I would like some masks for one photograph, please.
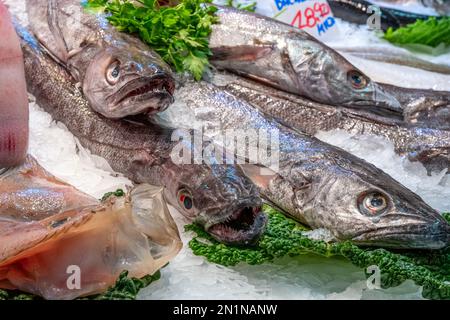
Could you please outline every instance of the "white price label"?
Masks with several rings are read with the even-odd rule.
[[[331,9],[326,0],[272,0],[272,6],[275,13],[274,18],[278,20],[303,30],[317,38],[322,40],[329,39],[338,35],[339,31],[336,21],[332,13]]]

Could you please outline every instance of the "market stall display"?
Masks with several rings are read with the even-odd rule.
[[[284,4],[287,10],[299,10],[291,27],[278,20],[264,1],[252,3],[221,2],[231,9],[199,0],[136,3],[131,1],[85,0],[35,0],[10,4],[23,53],[31,114],[30,153],[46,166],[55,161],[52,154],[69,139],[75,142],[59,155],[78,162],[92,173],[90,177],[67,166],[53,169],[75,183],[87,178],[106,182],[86,183],[83,187],[98,198],[106,192],[131,184],[148,183],[160,187],[137,186],[138,194],[145,198],[155,188],[161,191],[160,202],[168,202],[186,245],[172,261],[180,246],[176,239],[168,257],[173,263],[161,270],[162,278],[145,288],[157,275],[148,280],[127,279],[153,275],[163,264],[152,269],[149,261],[142,264],[146,272],[133,272],[134,268],[121,267],[107,273],[109,281],[100,288],[66,296],[51,295],[52,285],[40,285],[37,278],[28,286],[3,286],[0,298],[25,297],[9,289],[16,288],[48,298],[69,298],[104,293],[90,298],[135,298],[140,288],[139,298],[340,298],[400,297],[442,299],[450,297],[446,273],[450,228],[445,212],[450,211],[449,164],[450,90],[447,17],[430,18],[430,9],[407,14],[387,7],[382,10],[381,22],[385,35],[341,21],[339,17],[364,24],[361,13],[329,11],[339,1],[322,2],[316,6]],[[342,256],[363,269],[376,265],[381,269],[383,290],[367,290],[364,272],[335,257]],[[133,203],[133,191],[130,196],[105,198],[102,204],[91,197],[92,201],[114,212],[117,205]],[[48,155],[42,152],[42,136],[58,131],[62,138],[47,146]],[[319,37],[301,26],[302,13],[317,22]],[[113,228],[106,223],[93,224],[93,233],[108,235]],[[427,2],[440,16],[446,13],[444,4]],[[82,206],[75,211],[81,216],[100,216]],[[321,24],[332,22],[340,33],[333,33]],[[175,230],[166,208],[163,221]],[[333,274],[337,281],[327,286],[323,279]],[[162,240],[156,233],[148,237],[151,244]],[[156,208],[142,199],[147,214]],[[63,246],[65,233],[51,242]],[[21,242],[21,232],[12,233],[10,239]],[[433,41],[419,40],[425,34],[434,34]],[[155,225],[147,218],[146,226],[154,231]],[[142,253],[160,255],[149,247]],[[5,277],[18,285],[20,277]],[[136,242],[132,241],[123,250],[132,249]],[[327,31],[330,36],[322,39],[319,33]],[[76,224],[69,233],[84,227]],[[7,215],[12,209],[1,204]],[[220,268],[206,261],[229,266]],[[398,49],[384,39],[404,47]],[[304,254],[324,255],[321,259]],[[92,261],[99,270],[105,267]],[[187,282],[196,284],[185,289]]]

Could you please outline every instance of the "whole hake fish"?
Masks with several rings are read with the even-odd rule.
[[[378,116],[359,110],[344,108],[336,109],[335,107],[314,102],[295,95],[279,91],[245,79],[233,77],[226,75],[216,75],[214,79],[219,82],[221,87],[272,117],[292,128],[311,135],[315,135],[320,131],[343,130],[351,134],[368,134],[382,137],[390,141],[398,154],[406,156],[412,161],[419,161],[426,167],[429,172],[439,172],[447,168],[450,172],[450,131],[417,127],[405,126],[404,122]]]
[[[206,82],[197,83],[188,81],[176,90],[174,106],[152,119],[162,124],[190,128],[194,126],[202,126],[205,134],[219,145],[222,138],[221,132],[231,130],[248,130],[247,144],[258,145],[252,132],[262,130],[269,132],[278,132],[279,152],[279,167],[269,175],[262,175],[257,164],[246,164],[242,166],[245,172],[258,186],[262,195],[270,202],[299,221],[312,227],[328,229],[338,240],[350,240],[361,245],[401,248],[420,248],[437,249],[447,246],[450,241],[450,226],[441,215],[425,203],[422,199],[379,169],[363,160],[346,152],[307,135],[287,129],[264,116],[255,108],[226,91]],[[236,148],[229,147],[229,152],[236,152]]]
[[[104,15],[85,12],[80,0],[26,0],[27,10],[31,30],[48,51],[62,63],[69,71],[76,81],[80,83],[84,94],[94,110],[109,118],[120,118],[131,115],[146,113],[150,115],[163,110],[168,107],[173,100],[174,81],[169,66],[162,60],[160,56],[137,38],[118,31],[108,23]]]
[[[211,61],[214,66],[246,76],[273,86],[279,89],[306,97],[316,101],[333,105],[370,109],[378,113],[401,114],[401,106],[395,98],[386,92],[338,53],[303,31],[269,18],[240,10],[229,8],[221,7],[218,11],[219,23],[212,26],[213,30],[210,39],[210,47],[213,53]]]
[[[173,140],[174,130],[161,129],[155,126],[147,126],[122,120],[107,119],[92,110],[87,101],[77,88],[69,74],[42,51],[35,39],[22,28],[17,27],[22,39],[22,48],[24,53],[28,90],[36,97],[37,103],[57,121],[62,122],[79,140],[81,144],[93,153],[106,159],[114,170],[122,173],[135,182],[165,187],[167,201],[189,219],[203,225],[212,236],[225,243],[244,245],[256,242],[265,227],[266,217],[260,210],[262,202],[254,184],[233,165],[215,164],[213,160],[208,163],[196,164],[174,163],[172,153],[181,143],[191,148],[192,141]]]

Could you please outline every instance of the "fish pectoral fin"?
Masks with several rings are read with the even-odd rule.
[[[239,166],[243,172],[258,188],[263,189],[267,189],[271,181],[279,175],[270,168],[259,165],[253,164],[243,164]]]
[[[59,25],[58,12],[58,4],[56,0],[49,0],[47,7],[47,15],[48,25],[53,35],[55,42],[56,47],[57,46],[58,50],[61,54],[61,57],[59,57],[63,62],[67,62],[69,56],[69,52],[67,44],[63,36],[61,29]]]
[[[212,48],[213,57],[210,59],[218,61],[227,61],[231,60],[238,61],[254,61],[262,58],[268,55],[272,52],[274,48],[274,44],[257,44],[255,45],[250,45],[228,46],[224,46]]]

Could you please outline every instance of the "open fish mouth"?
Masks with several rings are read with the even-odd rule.
[[[255,244],[265,229],[267,221],[267,216],[261,211],[261,207],[256,207],[247,206],[239,208],[235,211],[222,222],[210,226],[207,230],[214,238],[223,243],[234,245],[250,245]]]
[[[134,108],[133,105],[137,104],[141,105],[137,109],[141,113],[154,113],[164,111],[174,100],[173,96],[175,88],[175,83],[172,77],[169,77],[165,75],[159,75],[148,79],[135,81],[131,82],[118,92],[119,97],[114,104],[115,104],[117,109],[130,108]]]

